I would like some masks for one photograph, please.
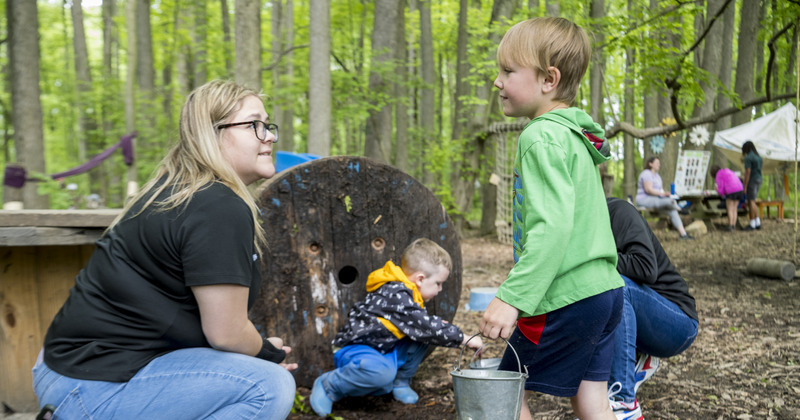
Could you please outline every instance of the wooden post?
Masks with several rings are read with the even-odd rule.
[[[792,262],[760,258],[755,258],[747,260],[747,273],[772,278],[779,278],[786,281],[792,280],[795,275],[795,266]]]

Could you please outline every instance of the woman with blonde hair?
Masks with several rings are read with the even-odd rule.
[[[291,372],[298,365],[282,363],[290,349],[277,337],[263,337],[248,318],[248,308],[254,303],[261,285],[259,251],[264,241],[256,201],[248,192],[247,185],[275,174],[271,148],[277,139],[277,125],[270,123],[259,93],[231,81],[213,81],[196,89],[188,97],[181,112],[178,142],[168,153],[153,176],[96,243],[96,249],[49,328],[40,357],[33,369],[33,386],[41,406],[54,405],[56,418],[188,418],[285,419],[291,410],[296,388]]]

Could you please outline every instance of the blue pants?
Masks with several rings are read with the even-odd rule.
[[[619,381],[623,387],[616,396],[626,402],[634,402],[634,395],[636,355],[637,351],[658,357],[670,357],[681,353],[691,345],[697,336],[698,322],[687,315],[676,305],[647,286],[640,285],[623,275],[625,283],[622,319],[616,329],[613,361],[609,385]]]
[[[352,345],[346,346],[335,353],[334,358],[335,369],[322,375],[322,384],[329,398],[333,401],[349,396],[383,395],[391,392],[394,387],[410,386],[411,379],[416,372],[427,351],[428,345],[416,342],[406,338],[400,341],[392,352],[383,354],[368,345]]]
[[[73,379],[53,371],[40,359],[33,369],[33,386],[40,405],[51,404],[57,407],[54,419],[279,419],[288,417],[294,401],[296,388],[294,379],[290,372],[277,364],[250,356],[206,348],[190,348],[170,352],[153,360],[127,382],[110,382]]]

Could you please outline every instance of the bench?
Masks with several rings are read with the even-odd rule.
[[[775,207],[777,211],[777,215],[778,219],[783,220],[784,216],[783,203],[784,202],[776,200],[772,201],[768,201],[756,200],[756,204],[759,209],[759,217],[763,219],[763,210],[766,206],[767,210],[767,214],[769,218],[770,212],[770,208]]]

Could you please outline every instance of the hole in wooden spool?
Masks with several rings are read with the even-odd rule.
[[[321,247],[322,246],[315,242],[313,242],[309,244],[309,248],[310,252],[316,254],[320,252]]]
[[[373,239],[371,244],[373,248],[377,251],[382,251],[384,248],[386,244],[384,239],[379,237],[377,237]]]
[[[322,317],[327,316],[327,315],[329,311],[328,307],[324,305],[317,305],[315,309],[315,316],[318,317]]]
[[[343,284],[350,284],[356,281],[359,275],[358,271],[355,267],[351,266],[345,266],[340,269],[338,273],[338,277],[339,281]]]

